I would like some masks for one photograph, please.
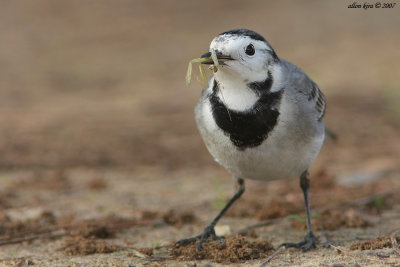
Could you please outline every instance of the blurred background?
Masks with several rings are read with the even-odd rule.
[[[209,43],[218,33],[235,28],[247,28],[258,32],[270,42],[279,56],[299,66],[316,82],[327,97],[328,105],[325,120],[327,127],[338,135],[338,142],[327,141],[313,167],[313,173],[326,173],[336,181],[359,183],[386,178],[393,182],[399,174],[400,152],[399,132],[400,128],[400,33],[400,4],[391,9],[348,9],[349,1],[143,1],[65,1],[42,0],[38,1],[2,1],[0,14],[0,182],[1,186],[0,205],[3,210],[34,206],[53,210],[58,214],[64,213],[92,215],[105,214],[109,211],[132,214],[132,209],[170,207],[201,207],[207,220],[210,209],[207,203],[219,198],[220,188],[227,198],[231,192],[230,175],[216,164],[206,150],[195,126],[193,111],[202,89],[195,81],[188,89],[185,85],[186,68],[190,59],[198,57],[208,50]],[[101,202],[87,196],[87,183],[99,178],[105,187]],[[39,181],[55,181],[54,172],[60,174],[67,183],[52,187],[45,186]],[[198,188],[208,188],[207,194]],[[376,185],[369,193],[379,190]],[[291,181],[297,189],[297,182]]]
[[[0,153],[0,168],[17,168],[73,166],[121,166],[129,168],[139,165],[158,165],[169,169],[196,166],[209,166],[211,162],[194,125],[193,110],[202,89],[195,82],[189,89],[184,84],[188,61],[207,51],[211,39],[221,32],[235,28],[249,28],[262,34],[272,45],[280,56],[300,66],[320,87],[328,97],[327,125],[344,139],[351,132],[354,143],[378,129],[370,146],[381,146],[380,142],[387,140],[381,131],[391,127],[399,121],[399,98],[400,57],[398,28],[400,24],[399,9],[364,10],[346,8],[351,3],[343,2],[299,1],[294,2],[252,1],[118,1],[111,4],[107,1],[7,1],[2,4],[0,22],[1,49],[0,54]],[[373,121],[379,112],[391,121]]]

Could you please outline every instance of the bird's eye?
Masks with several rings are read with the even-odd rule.
[[[245,52],[247,55],[251,56],[255,54],[255,50],[253,45],[251,44],[250,44],[246,47]]]

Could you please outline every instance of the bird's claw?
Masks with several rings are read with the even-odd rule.
[[[308,232],[303,241],[297,243],[293,243],[287,242],[288,243],[283,243],[278,247],[283,247],[288,248],[293,247],[298,248],[304,251],[308,251],[312,249],[312,248],[316,248],[317,243],[316,238],[313,232]]]
[[[215,240],[222,242],[222,237],[217,236],[215,232],[214,227],[213,225],[209,225],[204,229],[203,233],[194,237],[192,237],[180,240],[175,243],[175,245],[184,245],[195,242],[198,240],[200,240],[198,245],[196,249],[197,252],[202,250],[202,246],[205,241],[210,237],[212,237],[214,241]]]

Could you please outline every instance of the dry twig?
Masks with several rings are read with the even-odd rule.
[[[21,232],[17,232],[12,234],[5,234],[0,237],[0,246],[25,242],[26,241],[30,241],[38,239],[48,239],[59,238],[65,236],[73,236],[77,234],[73,231],[77,229],[82,224],[80,221],[79,223],[64,225],[50,226],[46,228],[35,228]],[[158,225],[163,222],[157,221],[153,221],[145,220],[141,221],[131,220],[126,221],[122,221],[108,222],[106,227],[110,230],[119,229],[125,229],[136,226],[151,225]]]
[[[279,254],[284,250],[286,249],[283,247],[281,247],[275,251],[272,255],[268,257],[266,261],[262,264],[261,263],[260,267],[263,267],[268,266],[266,265],[270,262]]]
[[[354,255],[347,250],[343,248],[329,244],[329,245],[341,253],[345,254],[346,255],[354,258],[356,256]]]

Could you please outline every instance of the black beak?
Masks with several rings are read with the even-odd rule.
[[[218,63],[221,65],[223,65],[225,61],[229,60],[233,60],[233,58],[229,56],[223,54],[217,50],[216,49],[217,60],[218,58]],[[205,64],[210,65],[214,64],[213,60],[211,58],[210,60],[202,62],[202,64]],[[203,58],[207,58],[211,57],[211,52],[207,52],[200,57]]]

